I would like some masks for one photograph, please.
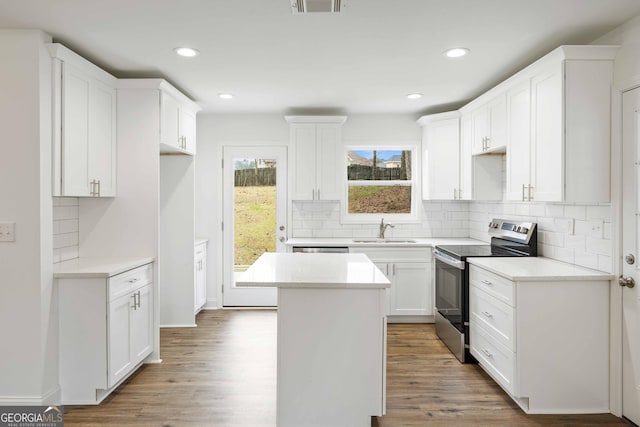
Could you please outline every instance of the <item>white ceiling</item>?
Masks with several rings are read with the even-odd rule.
[[[350,0],[344,13],[338,14],[293,15],[288,0],[3,0],[0,4],[0,28],[39,28],[51,34],[54,38],[119,77],[164,77],[200,104],[207,113],[406,113],[419,115],[458,107],[561,44],[586,44],[640,13],[640,0]],[[445,49],[460,46],[468,47],[472,53],[463,59],[447,59],[441,54]],[[202,55],[191,59],[177,57],[172,50],[180,45],[200,49]],[[237,95],[233,100],[221,100],[216,95],[223,91]],[[425,94],[421,100],[408,100],[404,95],[415,92]]]

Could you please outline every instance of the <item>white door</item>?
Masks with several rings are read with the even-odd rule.
[[[640,425],[640,284],[640,252],[639,248],[640,244],[640,131],[640,88],[623,94],[623,184],[622,207],[623,216],[622,231],[622,252],[623,258],[622,271],[623,277],[629,280],[623,290],[623,416]],[[636,285],[630,288],[631,280],[635,281]],[[629,255],[633,256],[635,260],[630,259]]]
[[[263,252],[286,252],[285,244],[288,232],[286,221],[286,196],[287,180],[286,147],[224,147],[223,179],[224,187],[224,224],[223,241],[224,247],[223,264],[223,306],[277,306],[277,288],[239,288],[235,286],[235,277],[247,269]]]

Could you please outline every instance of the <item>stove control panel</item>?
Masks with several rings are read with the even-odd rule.
[[[515,238],[524,242],[528,241],[536,227],[536,224],[531,222],[522,222],[500,219],[493,219],[488,226],[488,231],[490,235],[497,237],[506,237]]]

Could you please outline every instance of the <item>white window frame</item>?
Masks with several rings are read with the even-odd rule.
[[[419,175],[421,172],[421,162],[420,147],[419,143],[380,143],[371,142],[367,143],[346,143],[342,152],[341,171],[343,186],[341,205],[341,223],[346,224],[365,224],[378,223],[384,218],[385,222],[396,223],[417,223],[421,222],[421,180]],[[375,181],[371,180],[355,181],[350,181],[356,185],[369,186],[402,185],[411,187],[411,213],[407,214],[389,213],[352,214],[348,213],[348,195],[349,183],[347,175],[347,152],[357,150],[374,150],[378,151],[395,150],[411,151],[412,160],[412,178],[400,184],[396,181],[389,181],[383,180]]]

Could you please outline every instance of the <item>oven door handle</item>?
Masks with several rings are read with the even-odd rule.
[[[457,260],[450,257],[444,254],[436,249],[434,249],[433,253],[435,258],[440,261],[444,263],[460,270],[464,270],[465,268],[465,262],[461,260]]]

